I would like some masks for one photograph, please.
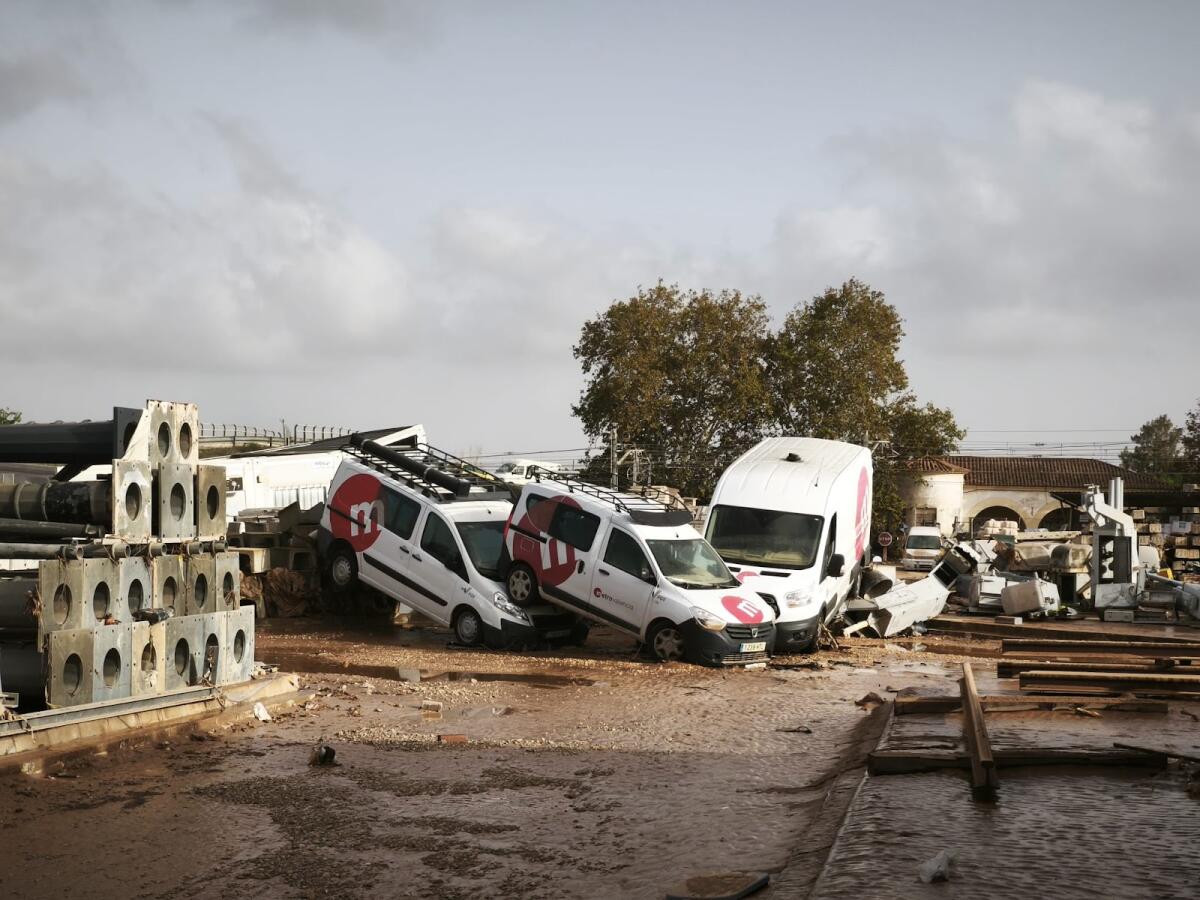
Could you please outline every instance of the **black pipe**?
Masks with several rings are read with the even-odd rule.
[[[457,497],[465,497],[470,493],[471,483],[431,466],[425,465],[391,448],[369,439],[363,439],[361,435],[356,434],[351,436],[352,445],[395,465],[414,475],[449,491]]]
[[[42,543],[0,542],[0,559],[43,560],[64,560],[105,557],[116,559],[125,558],[130,555],[130,546],[121,542],[105,543]]]
[[[126,446],[144,410],[118,407],[113,409],[113,418],[109,420],[40,424],[35,423],[0,426],[0,462],[75,464],[86,466],[107,463],[124,455]]]
[[[90,525],[26,520],[0,517],[0,537],[9,538],[62,539],[90,537],[98,537],[102,531],[97,527]]]
[[[41,483],[22,482],[0,485],[0,517],[20,520],[106,526],[111,524],[112,488],[110,481],[76,482],[51,482]]]

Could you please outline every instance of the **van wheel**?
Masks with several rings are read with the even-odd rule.
[[[514,604],[520,607],[527,607],[538,601],[539,595],[536,578],[531,568],[525,564],[519,563],[512,567],[506,580],[507,593]]]
[[[653,626],[646,640],[645,647],[651,656],[661,662],[677,661],[683,659],[685,647],[683,635],[675,624],[668,621],[662,621]]]
[[[351,592],[357,584],[357,554],[348,546],[344,544],[337,544],[328,552],[326,571],[329,585],[332,591],[337,594],[345,594]]]
[[[478,613],[471,609],[467,608],[461,611],[456,618],[454,625],[455,635],[458,642],[466,646],[478,646],[483,640],[483,623]]]

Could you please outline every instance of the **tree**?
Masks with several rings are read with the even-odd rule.
[[[21,413],[16,411],[4,408],[0,408],[0,425],[18,424],[21,420]]]
[[[1193,483],[1200,482],[1200,400],[1198,400],[1196,406],[1187,413],[1182,442],[1186,480]]]
[[[734,291],[686,290],[661,282],[613,305],[583,326],[574,354],[581,363],[586,382],[573,412],[581,421],[586,435],[607,447],[593,468],[606,470],[612,430],[616,426],[618,445],[636,445],[653,453],[656,479],[671,483],[687,494],[706,495],[720,470],[764,433],[771,420],[771,403],[765,380],[765,356],[770,335],[767,312],[761,299]]]
[[[899,489],[899,479],[904,461],[924,456],[937,456],[952,452],[966,433],[959,427],[951,411],[928,403],[919,407],[914,396],[907,392],[889,404],[887,415],[889,440],[875,455],[875,470],[873,500],[873,527],[876,532],[895,527],[903,516],[904,504]]]
[[[1137,433],[1131,436],[1132,446],[1121,451],[1120,458],[1122,466],[1142,474],[1156,475],[1168,482],[1179,482],[1178,474],[1181,468],[1181,453],[1184,431],[1175,425],[1165,413],[1143,424]]]

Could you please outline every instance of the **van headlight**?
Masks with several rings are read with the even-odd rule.
[[[532,624],[530,617],[526,611],[512,603],[506,595],[498,591],[493,594],[492,600],[493,605],[503,612],[521,621]]]
[[[804,606],[811,602],[812,598],[812,593],[811,589],[793,591],[786,593],[784,597],[785,604],[787,608],[799,608]]]
[[[708,611],[698,607],[692,607],[691,611],[698,624],[704,629],[712,631],[722,631],[726,625],[725,621],[714,614]]]

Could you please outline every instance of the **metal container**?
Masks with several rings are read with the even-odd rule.
[[[185,616],[168,619],[164,622],[165,630],[164,690],[168,691],[199,684],[202,670],[200,662],[203,652],[203,628],[202,617],[190,617]]]
[[[240,555],[236,552],[226,551],[214,555],[215,571],[214,585],[217,591],[217,609],[221,610],[234,611],[240,607]]]
[[[118,603],[119,589],[119,577],[116,563],[104,557],[65,560],[46,560],[39,564],[39,595],[41,599],[39,625],[43,633],[54,631],[89,627],[111,615],[119,617],[124,614]]]
[[[185,463],[194,464],[198,463],[199,435],[198,408],[193,404],[151,400],[146,403],[150,418],[149,445],[149,461],[156,466],[163,463]]]
[[[166,682],[166,667],[167,663],[166,642],[167,627],[165,622],[151,624],[146,622],[132,622],[131,694],[135,696],[158,694],[163,690]]]
[[[130,557],[118,561],[118,607],[122,613],[117,617],[130,622],[135,611],[145,608],[152,608],[155,600],[150,568],[146,559],[141,557]]]
[[[202,637],[201,653],[198,662],[201,683],[218,684],[222,665],[227,652],[226,621],[229,613],[220,612],[197,617],[201,619]]]
[[[154,510],[154,534],[164,542],[188,541],[195,538],[194,499],[195,482],[194,467],[188,464],[161,463],[155,471]]]
[[[93,703],[93,628],[52,631],[47,636],[47,676],[45,690],[47,704],[53,708]]]
[[[100,625],[95,628],[92,641],[92,703],[128,697],[131,693],[132,625],[128,621],[112,625]]]
[[[126,541],[143,543],[148,542],[152,535],[152,510],[153,488],[151,467],[147,462],[134,460],[114,460],[112,470],[111,534]]]
[[[227,532],[226,507],[226,483],[225,466],[199,465],[196,470],[195,496],[196,537],[201,540],[212,540],[225,539]]]
[[[171,609],[176,617],[185,615],[186,600],[186,587],[183,558],[174,554],[169,554],[152,558],[150,566],[153,589],[151,607]]]
[[[212,613],[219,608],[215,558],[209,553],[184,557],[185,606],[184,615],[204,615]]]
[[[249,680],[252,673],[255,653],[255,628],[254,607],[246,606],[225,614],[226,640],[226,651],[223,656],[219,684],[235,684]]]

